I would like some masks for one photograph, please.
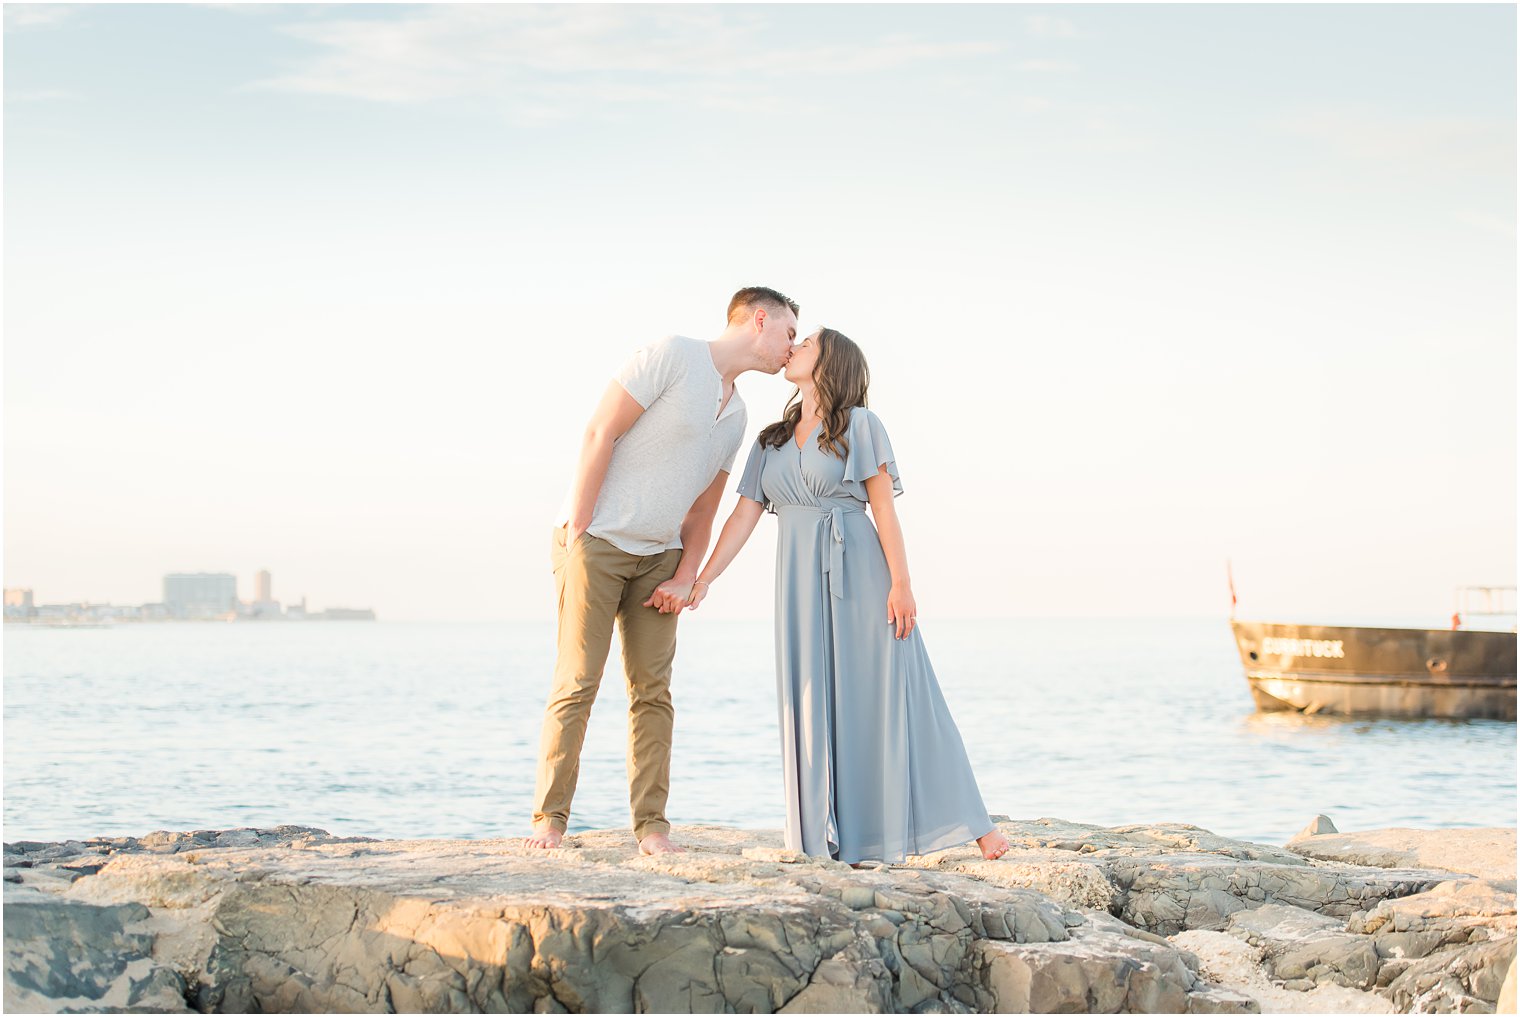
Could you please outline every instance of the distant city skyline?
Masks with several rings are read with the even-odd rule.
[[[384,620],[553,618],[548,534],[596,398],[631,351],[670,332],[711,339],[735,288],[770,284],[801,301],[803,331],[827,324],[858,340],[872,365],[871,403],[892,435],[906,492],[898,503],[922,617],[1226,615],[1230,560],[1243,617],[1409,616],[1444,625],[1456,586],[1516,582],[1515,16],[1511,5],[538,6],[5,5],[5,583],[52,601],[150,602],[165,571],[264,569],[329,604],[370,604]],[[770,614],[775,530],[768,518],[689,623]],[[777,417],[791,387],[753,373],[738,379],[751,435]]]
[[[287,607],[272,595],[272,572],[263,568],[255,574],[253,595],[246,601],[241,599],[237,574],[221,572],[168,573],[162,576],[160,600],[125,604],[86,598],[59,601],[36,597],[33,587],[4,587],[5,621],[62,620],[95,621],[234,620],[374,619],[374,612],[369,608],[329,607],[319,611],[308,610],[306,596]]]

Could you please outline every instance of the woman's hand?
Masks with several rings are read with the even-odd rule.
[[[706,581],[702,580],[696,580],[693,585],[691,592],[686,604],[687,609],[691,610],[695,610],[706,596],[710,588],[710,584]]]
[[[681,611],[688,602],[691,589],[690,582],[682,582],[673,578],[661,584],[656,589],[649,599],[644,602],[643,606],[657,608],[661,614]]]
[[[894,583],[889,592],[887,608],[889,624],[896,626],[895,638],[904,640],[916,626],[917,607],[910,585]]]

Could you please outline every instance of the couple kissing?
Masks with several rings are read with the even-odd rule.
[[[892,500],[903,490],[886,428],[867,406],[868,368],[861,348],[839,331],[822,327],[797,341],[799,305],[773,288],[748,287],[733,294],[724,331],[710,342],[673,335],[637,350],[615,375],[587,426],[572,484],[550,539],[558,603],[557,659],[543,726],[530,847],[558,848],[568,825],[586,727],[617,625],[630,697],[628,764],[633,832],[646,855],[677,851],[666,817],[674,712],[670,688],[679,615],[702,605],[767,511],[779,521],[775,599],[776,663],[787,848],[851,863],[894,862],[976,840],[985,858],[998,859],[1010,846],[984,807],[962,740],[941,692],[918,628],[903,534]],[[738,500],[704,564],[718,507],[747,432],[747,413],[734,381],[745,372],[781,373],[797,387],[778,419],[752,441],[737,488]]]

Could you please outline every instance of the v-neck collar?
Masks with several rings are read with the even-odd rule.
[[[796,451],[800,453],[805,451],[810,439],[816,434],[821,427],[821,419],[809,433],[805,436],[801,445],[797,444],[794,431],[790,440]]]

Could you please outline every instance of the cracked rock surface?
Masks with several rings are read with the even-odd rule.
[[[181,833],[49,843],[21,842],[5,845],[5,1002],[7,1010],[182,1012],[1259,1012],[1271,992],[1308,999],[1312,990],[1376,998],[1383,1009],[1491,1011],[1515,952],[1514,885],[1435,869],[1325,861],[1176,824],[1103,828],[1050,819],[1000,823],[1015,848],[999,862],[985,862],[972,846],[913,859],[907,865],[858,869],[785,851],[776,833],[694,825],[674,831],[687,853],[643,858],[625,830],[576,834],[554,851],[534,851],[517,839],[389,841],[337,837],[306,827]],[[1211,970],[1185,938],[1221,936],[1251,953],[1251,978]]]

